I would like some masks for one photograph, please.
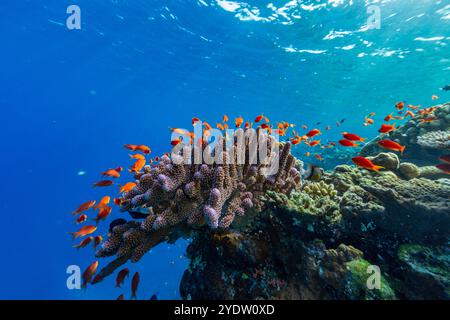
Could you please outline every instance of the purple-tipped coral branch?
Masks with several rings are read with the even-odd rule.
[[[156,167],[145,166],[144,171],[135,175],[137,186],[123,195],[122,209],[126,212],[148,207],[150,214],[142,222],[132,221],[115,227],[101,249],[96,254],[97,258],[115,255],[119,257],[101,271],[101,275],[105,276],[129,259],[134,262],[138,261],[146,252],[159,243],[165,241],[170,237],[180,237],[188,231],[206,225],[210,228],[221,230],[229,228],[236,218],[243,215],[250,210],[260,211],[263,205],[259,197],[269,190],[287,194],[301,185],[301,175],[295,167],[295,159],[290,153],[291,143],[278,144],[273,137],[258,132],[259,137],[265,137],[267,145],[267,152],[270,161],[264,161],[254,164],[255,156],[250,143],[251,139],[244,139],[245,162],[239,161],[238,143],[242,142],[236,134],[233,138],[232,152],[225,152],[223,140],[219,139],[214,151],[216,157],[224,160],[219,164],[194,164],[194,158],[186,164],[181,162],[182,152],[172,154],[172,161],[168,156],[163,157]],[[213,149],[211,144],[203,143],[201,151]],[[274,172],[269,172],[276,163],[278,170]]]

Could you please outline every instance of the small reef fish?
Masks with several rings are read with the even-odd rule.
[[[146,160],[144,159],[138,159],[132,166],[129,171],[134,173],[138,173],[139,172],[143,169],[146,163]]]
[[[96,206],[94,206],[94,209],[99,209],[103,207],[104,206],[108,205],[110,202],[110,198],[111,200],[110,196],[104,196]]]
[[[86,211],[93,207],[95,207],[94,206],[96,202],[97,201],[93,200],[84,203],[80,205],[78,209],[72,212],[75,215]]]
[[[94,284],[101,282],[103,279],[103,277],[101,275],[97,274],[94,278],[91,283]]]
[[[321,155],[317,154],[313,155],[317,158],[316,159],[320,160],[318,161],[323,161],[323,159]]]
[[[93,185],[95,187],[105,187],[110,186],[114,184],[114,182],[110,180],[103,180],[98,182]]]
[[[354,142],[349,140],[343,139],[344,140],[339,140],[338,142],[341,146],[348,147],[356,147],[360,145],[355,143]]]
[[[227,115],[223,115],[222,123],[223,122],[225,122],[223,123],[228,122],[229,119]]]
[[[406,148],[406,146],[403,146],[391,140],[382,140],[377,142],[377,144],[381,147],[385,149],[393,151],[397,151],[401,152],[402,155],[403,153]]]
[[[83,282],[82,287],[85,288],[86,288],[87,284],[92,282],[91,281],[92,277],[95,273],[97,269],[98,265],[98,261],[96,261],[89,265],[88,267],[84,272],[82,278],[83,276]]]
[[[145,154],[150,154],[151,152],[151,151],[149,147],[145,145],[141,145],[125,144],[124,147],[129,150],[134,151],[140,151],[144,153]]]
[[[420,105],[416,106],[410,104],[409,106],[408,104],[408,108],[414,110],[416,110],[420,108]]]
[[[89,237],[88,237],[83,240],[77,245],[73,246],[75,248],[79,249],[85,247],[92,241],[93,241],[94,238],[91,236]]]
[[[114,228],[114,227],[125,224],[128,222],[124,219],[120,218],[114,220],[110,223],[108,231],[111,232]]]
[[[308,164],[306,168],[306,170],[304,170],[302,176],[304,180],[315,181],[315,182],[320,181],[324,173],[324,172],[323,168],[320,167],[312,164]]]
[[[377,114],[375,112],[371,112],[369,115],[369,117],[373,117]]]
[[[440,98],[436,95],[433,95],[432,98],[432,100],[437,100]]]
[[[443,162],[450,163],[450,155],[443,155],[442,157],[441,155],[438,159]]]
[[[115,205],[120,206],[121,206],[121,205],[123,201],[121,198],[114,198],[113,202],[114,202]]]
[[[447,85],[443,87],[442,86],[441,90],[446,91],[450,91],[450,85]]]
[[[245,120],[241,117],[239,117],[235,119],[235,124],[237,128],[240,128],[244,121]]]
[[[200,122],[200,119],[196,117],[193,117],[191,122],[192,124],[193,127],[197,122]]]
[[[397,110],[401,110],[403,109],[405,105],[404,102],[398,102],[395,106]]]
[[[98,224],[100,220],[103,221],[108,217],[112,210],[112,208],[108,206],[105,205],[99,209],[99,212],[96,218],[92,219]]]
[[[388,122],[392,119],[393,115],[392,113],[390,114],[384,118],[384,121]]]
[[[437,165],[436,164],[436,168],[437,168],[443,172],[447,174],[450,174],[450,164],[448,163],[442,163]]]
[[[120,173],[122,169],[122,167],[119,167],[115,169],[109,169],[103,172],[102,171],[102,176],[107,176],[115,178],[119,178],[120,177]]]
[[[254,121],[255,123],[259,123],[264,117],[264,115],[262,114],[258,116],[257,116]]]
[[[364,126],[368,126],[374,124],[374,120],[370,118],[366,117],[365,116],[365,121]]]
[[[88,217],[86,214],[83,214],[79,216],[78,217],[76,221],[77,225],[78,224],[82,223],[86,221]]]
[[[119,193],[128,192],[132,190],[133,190],[136,185],[137,184],[133,182],[129,182],[125,184],[126,185],[120,186],[120,188]]]
[[[72,241],[73,240],[76,239],[76,238],[85,236],[91,234],[97,230],[97,228],[96,226],[88,225],[90,226],[85,226],[80,229],[80,230],[76,232],[72,232],[70,233],[73,237]]]
[[[224,130],[224,126],[222,124],[218,123],[217,122],[216,126],[218,129],[223,131]]]
[[[129,155],[131,159],[135,159],[137,160],[141,159],[145,159],[145,156],[141,154],[137,154],[131,155],[131,154]]]
[[[342,134],[345,139],[352,141],[358,141],[363,142],[367,139],[366,138],[362,138],[355,134],[345,132]]]
[[[416,117],[415,116],[414,112],[413,112],[410,110],[408,110],[405,114],[405,119],[408,115],[409,116],[412,118]]]
[[[429,118],[421,119],[421,123],[429,123],[434,121],[438,119],[435,117],[427,117]]]
[[[393,131],[396,129],[395,124],[394,125],[382,124],[381,128],[377,131],[385,134]]]
[[[125,278],[129,276],[129,269],[127,268],[125,268],[118,272],[116,279],[116,287],[119,287],[119,289],[124,282]]]
[[[98,245],[101,245],[99,244],[103,241],[103,237],[99,235],[100,236],[95,236],[94,239],[94,250],[96,249]]]
[[[305,135],[309,138],[315,137],[316,136],[322,133],[321,132],[319,129],[314,129],[310,131]]]
[[[171,141],[171,145],[174,146],[176,146],[182,142],[182,139],[181,138],[177,138],[177,139]]]
[[[375,165],[370,160],[366,158],[361,156],[357,156],[357,157],[352,158],[353,163],[354,163],[358,166],[364,168],[368,170],[379,172],[380,169],[384,169],[384,167]]]
[[[138,272],[136,272],[133,277],[132,280],[132,284],[131,289],[132,287],[132,292],[131,299],[136,299],[137,297],[137,293],[140,277]]]
[[[308,143],[306,143],[308,146],[313,147],[319,145],[321,142],[321,140],[315,140],[313,141],[312,141]]]

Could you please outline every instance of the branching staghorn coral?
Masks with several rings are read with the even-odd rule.
[[[203,142],[199,150],[203,152],[213,152],[216,158],[223,160],[209,164],[195,164],[196,153],[182,152],[172,153],[172,159],[165,155],[155,167],[145,166],[144,172],[135,174],[136,187],[122,196],[122,211],[131,211],[149,207],[149,214],[141,223],[133,221],[114,227],[100,250],[96,252],[96,257],[118,256],[115,260],[108,265],[99,273],[104,278],[129,259],[133,262],[139,261],[146,252],[159,243],[188,234],[190,230],[206,225],[212,229],[224,230],[231,226],[236,217],[243,216],[250,210],[260,211],[264,203],[259,198],[268,190],[289,194],[301,184],[301,173],[295,168],[296,162],[290,152],[291,148],[290,143],[279,143],[273,137],[258,131],[258,137],[266,148],[268,159],[264,161],[255,161],[258,157],[254,151],[252,137],[242,130],[238,130],[232,138],[231,148],[227,148],[223,138],[219,138],[216,145]],[[278,166],[278,170],[271,171],[275,162]],[[238,148],[243,146],[244,152],[240,153]]]

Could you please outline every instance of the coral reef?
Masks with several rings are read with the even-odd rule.
[[[379,174],[348,165],[338,165],[331,171],[326,173],[320,182],[305,182],[300,190],[294,190],[290,195],[268,190],[261,199],[266,203],[265,210],[253,218],[249,224],[227,230],[220,234],[196,233],[188,250],[188,256],[192,259],[190,267],[184,274],[180,289],[183,298],[188,299],[450,299],[450,262],[448,248],[450,232],[450,181],[446,174],[431,166],[442,153],[442,144],[436,144],[440,149],[419,145],[428,132],[439,132],[448,128],[449,113],[447,104],[437,108],[434,114],[439,120],[435,124],[423,123],[418,118],[388,136],[406,145],[410,152],[400,159],[395,153],[381,152],[375,142],[387,136],[383,135],[363,149],[362,153],[376,164],[385,167]],[[380,287],[373,289],[368,286],[370,271],[378,268],[381,272]]]
[[[135,220],[113,228],[110,236],[96,254],[97,258],[116,255],[117,259],[101,271],[102,276],[109,274],[119,265],[129,260],[136,262],[155,245],[172,237],[188,236],[191,231],[206,225],[212,229],[227,229],[238,217],[242,217],[248,212],[259,212],[263,204],[259,197],[269,190],[287,194],[301,185],[301,175],[295,167],[295,159],[290,153],[291,143],[279,143],[266,134],[258,133],[260,139],[266,143],[270,161],[261,161],[253,165],[250,157],[254,156],[249,147],[249,139],[240,140],[245,142],[245,161],[239,162],[237,149],[240,136],[245,138],[243,130],[238,130],[235,135],[231,153],[226,152],[225,145],[221,137],[213,148],[209,143],[203,143],[200,151],[205,152],[209,147],[223,162],[209,165],[205,164],[194,164],[194,152],[188,160],[182,152],[173,153],[171,159],[165,155],[154,168],[146,166],[143,173],[136,173],[136,187],[123,195],[122,208],[125,212],[149,207],[149,215],[140,223]],[[266,174],[275,161],[279,162],[279,168],[272,174]]]
[[[148,210],[148,216],[142,221],[130,221],[112,228],[108,239],[97,253],[98,257],[117,256],[98,273],[103,279],[127,261],[137,262],[149,249],[162,242],[172,242],[181,237],[189,237],[193,240],[186,250],[191,263],[183,276],[179,291],[184,299],[450,299],[449,259],[448,244],[450,237],[450,181],[446,174],[434,167],[437,159],[447,147],[448,141],[445,137],[450,121],[449,103],[430,110],[426,117],[434,117],[435,121],[427,122],[422,115],[416,117],[389,134],[379,136],[361,150],[361,154],[371,159],[373,163],[385,167],[378,173],[348,165],[339,165],[327,172],[319,182],[301,181],[302,162],[290,154],[290,143],[280,143],[280,170],[272,175],[263,174],[269,164],[249,165],[237,165],[218,149],[223,164],[177,164],[183,155],[179,153],[172,155],[172,161],[165,157],[154,167],[145,167],[144,172],[135,174],[136,188],[124,194],[122,206],[123,211]],[[381,152],[376,142],[388,138],[407,146],[403,157],[391,152]],[[273,155],[273,143],[267,140],[269,154]],[[372,283],[370,276],[378,272],[377,281]],[[246,160],[251,159],[250,150],[246,148]],[[211,147],[204,142],[202,152]],[[238,140],[234,138],[234,149]]]
[[[450,149],[450,144],[449,140],[450,134],[450,102],[433,107],[432,113],[422,115],[418,114],[403,125],[399,127],[395,130],[387,134],[379,136],[364,146],[361,151],[361,155],[366,156],[374,155],[380,152],[377,142],[383,139],[389,139],[397,142],[407,147],[401,158],[417,165],[422,166],[435,164],[436,158],[446,152]],[[431,118],[435,120],[429,122],[423,120]]]

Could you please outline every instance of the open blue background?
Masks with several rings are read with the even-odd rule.
[[[233,117],[253,118],[263,112],[272,119],[312,125],[320,120],[324,126],[346,117],[345,129],[369,137],[376,135],[376,127],[362,128],[363,117],[373,110],[381,120],[398,100],[424,105],[429,104],[431,95],[438,94],[442,102],[448,100],[449,94],[438,89],[450,83],[450,9],[448,1],[406,0],[385,1],[381,6],[382,22],[380,30],[361,31],[368,17],[366,7],[373,1],[320,1],[325,7],[313,9],[317,1],[294,1],[295,8],[274,14],[268,3],[280,8],[289,1],[252,1],[236,3],[217,0],[114,1],[100,0],[2,0],[0,4],[0,96],[2,145],[0,158],[2,227],[1,232],[0,299],[114,299],[120,294],[130,295],[129,280],[123,290],[114,288],[114,277],[85,291],[71,291],[66,288],[66,267],[74,263],[84,268],[94,259],[92,248],[76,251],[67,233],[75,228],[70,213],[82,202],[101,197],[111,190],[91,188],[103,169],[129,164],[127,153],[121,146],[125,143],[147,143],[157,155],[169,149],[169,127],[189,127],[191,116],[197,116],[215,125],[223,113]],[[163,244],[153,250],[138,264],[129,266],[132,272],[139,271],[141,275],[139,298],[147,299],[157,291],[160,299],[177,299],[180,278],[188,262],[183,256],[186,241],[181,240],[174,245]],[[82,30],[70,31],[65,27],[66,9],[71,4],[79,4],[82,14]],[[326,37],[332,31],[350,31],[332,39]],[[336,139],[341,129],[328,132],[328,139]],[[83,177],[76,174],[81,170],[87,172]]]

